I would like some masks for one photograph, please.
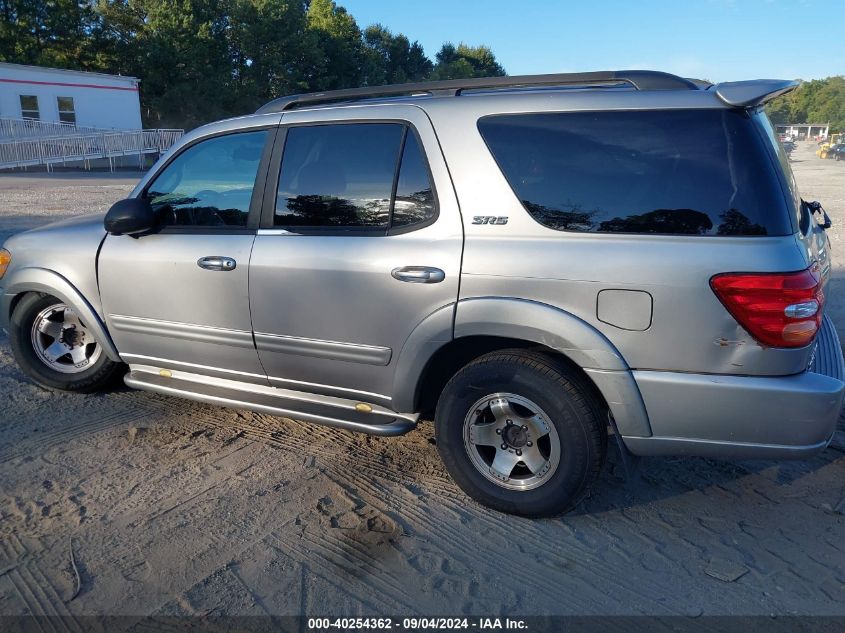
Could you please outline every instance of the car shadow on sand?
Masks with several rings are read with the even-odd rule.
[[[612,435],[608,441],[608,451],[606,463],[589,496],[578,505],[571,515],[591,514],[643,506],[695,491],[700,492],[715,488],[725,491],[735,487],[741,479],[759,476],[766,477],[766,487],[780,488],[789,486],[836,462],[845,463],[845,454],[840,447],[831,446],[812,458],[798,460],[720,460],[690,456],[635,458],[632,470],[627,472],[615,439]],[[845,431],[845,411],[838,421],[839,434]]]

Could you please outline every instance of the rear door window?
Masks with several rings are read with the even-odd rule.
[[[287,129],[279,179],[274,218],[274,227],[288,227],[301,231],[338,231],[346,233],[375,234],[399,233],[420,228],[432,222],[437,216],[436,198],[427,163],[415,130],[402,123],[337,123],[319,125],[293,126]]]
[[[436,209],[434,193],[427,165],[415,133],[409,130],[405,141],[398,178],[391,224],[391,228],[398,229],[420,226],[433,220],[436,214]]]
[[[520,114],[488,116],[478,121],[479,130],[514,192],[533,218],[549,228],[565,231],[726,236],[788,235],[793,232],[784,197],[764,142],[747,113],[723,109],[704,110],[618,111]]]
[[[391,123],[338,124],[291,127],[287,132],[280,174],[274,224],[283,227],[303,227],[333,229],[386,230],[389,224],[391,198],[405,125]]]

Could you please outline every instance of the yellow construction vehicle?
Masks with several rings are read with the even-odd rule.
[[[845,141],[845,133],[838,133],[830,136],[830,137],[825,143],[821,144],[816,153],[820,158],[832,158],[828,151],[833,146]]]

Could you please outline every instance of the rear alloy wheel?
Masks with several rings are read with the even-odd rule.
[[[580,373],[550,356],[524,350],[506,350],[488,354],[474,361],[456,373],[444,389],[437,406],[435,428],[438,449],[448,472],[468,495],[485,505],[504,512],[534,517],[553,516],[570,510],[583,496],[599,472],[605,456],[607,439],[606,416],[591,387]]]
[[[15,307],[10,324],[10,340],[14,356],[21,368],[38,384],[50,388],[71,391],[95,391],[109,385],[125,367],[121,364],[111,361],[86,325],[71,307],[53,296],[31,293],[22,298]]]
[[[502,487],[514,490],[528,490],[538,487],[554,474],[560,462],[561,449],[558,434],[545,412],[536,404],[526,398],[508,393],[499,393],[486,396],[472,405],[464,421],[464,447],[474,466],[483,476]]]

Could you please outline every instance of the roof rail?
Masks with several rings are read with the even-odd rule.
[[[579,73],[528,75],[446,80],[345,89],[280,97],[266,104],[257,110],[257,114],[280,112],[301,106],[372,98],[424,94],[435,96],[459,96],[464,90],[518,88],[552,86],[628,84],[638,90],[695,90],[699,88],[693,81],[663,72],[642,70],[603,71]]]

